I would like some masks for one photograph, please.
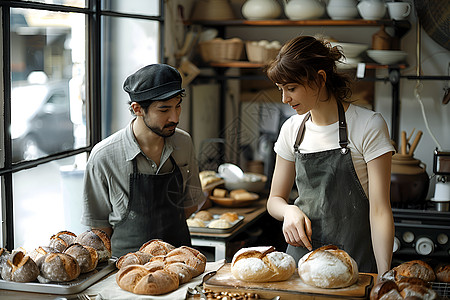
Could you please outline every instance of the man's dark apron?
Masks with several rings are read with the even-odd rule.
[[[138,173],[136,158],[133,161],[133,172],[130,176],[130,197],[126,213],[123,220],[114,226],[114,231],[112,237],[112,251],[114,256],[119,257],[127,253],[137,251],[146,242],[152,239],[160,239],[177,247],[182,245],[191,246],[190,234],[186,223],[183,202],[183,181],[181,172],[174,159],[170,156],[170,160],[173,166],[173,170],[169,173],[161,174],[144,174]]]
[[[294,147],[295,151],[296,180],[299,196],[294,203],[308,216],[312,224],[312,245],[314,249],[324,245],[335,245],[344,250],[356,260],[360,272],[371,272],[376,273],[376,266],[371,239],[371,233],[369,221],[369,202],[355,171],[348,146],[347,128],[344,110],[341,103],[337,100],[339,116],[339,143],[341,148],[337,149],[305,154],[300,153],[298,148],[303,138],[305,127],[305,122],[310,118],[310,113],[305,117],[300,127]],[[304,255],[309,252],[306,248],[288,245],[287,253],[293,256],[297,262]]]

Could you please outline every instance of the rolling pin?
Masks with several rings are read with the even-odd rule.
[[[418,144],[423,133],[422,131],[418,131],[416,136],[409,150],[409,153],[407,153],[411,156],[413,156],[413,154],[417,146],[417,144]]]

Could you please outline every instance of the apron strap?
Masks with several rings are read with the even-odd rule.
[[[297,136],[296,141],[294,145],[294,151],[297,152],[298,152],[298,148],[303,139],[304,135],[304,130],[306,121],[310,118],[311,113],[309,111],[304,118],[300,126]]]
[[[348,151],[348,143],[347,126],[345,116],[345,112],[342,103],[336,100],[338,108],[339,127],[338,131],[339,135],[339,144],[342,149],[341,150],[342,154],[346,154]],[[294,152],[299,152],[298,148],[302,141],[304,136],[305,125],[306,121],[310,118],[311,114],[312,113],[308,112],[302,122],[299,129],[294,147]]]

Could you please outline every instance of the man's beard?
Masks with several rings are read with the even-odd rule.
[[[174,123],[172,122],[167,124],[161,129],[155,126],[150,126],[147,122],[145,118],[143,118],[144,123],[147,127],[149,129],[153,132],[159,136],[164,137],[164,138],[172,136],[175,132],[176,127],[178,124],[179,123]],[[174,129],[166,129],[172,127]]]

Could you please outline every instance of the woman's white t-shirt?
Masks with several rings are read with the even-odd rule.
[[[349,144],[348,146],[350,150],[355,170],[366,195],[368,195],[368,186],[367,163],[372,160],[388,152],[395,151],[391,141],[386,123],[381,114],[355,105],[350,104],[345,114],[347,125]],[[309,119],[305,124],[305,132],[303,140],[299,147],[300,153],[309,153],[322,151],[339,148],[338,122],[324,126],[319,126],[315,124]],[[278,138],[274,146],[274,151],[281,157],[286,160],[295,162],[294,146],[299,128],[306,114],[302,115],[295,115],[286,120],[282,127]]]

